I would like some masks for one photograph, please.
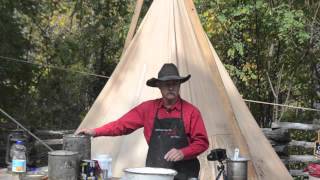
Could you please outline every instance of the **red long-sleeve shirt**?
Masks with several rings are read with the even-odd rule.
[[[206,150],[209,144],[207,134],[201,114],[199,110],[191,104],[180,98],[175,105],[168,109],[164,107],[162,99],[158,99],[146,101],[142,103],[134,108],[117,120],[109,123],[100,127],[95,129],[95,136],[116,136],[128,134],[139,128],[144,127],[144,135],[148,144],[149,144],[151,135],[153,128],[155,116],[158,108],[159,109],[158,114],[159,119],[168,118],[170,117],[175,118],[179,118],[181,115],[181,104],[182,102],[183,117],[185,132],[188,138],[189,146],[180,149],[184,155],[184,159],[190,159],[195,157]]]

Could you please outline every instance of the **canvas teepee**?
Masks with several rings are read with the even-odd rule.
[[[181,75],[191,74],[192,78],[181,86],[181,96],[199,108],[203,116],[210,140],[209,150],[200,156],[201,165],[200,180],[214,179],[216,172],[214,163],[207,161],[206,157],[210,149],[217,148],[225,148],[230,157],[234,148],[240,148],[240,154],[251,159],[249,165],[249,179],[281,180],[292,179],[290,175],[278,157],[260,129],[233,83],[202,28],[192,0],[154,0],[150,8],[133,39],[122,56],[120,62],[83,121],[78,128],[94,128],[116,119],[143,101],[161,97],[158,89],[145,86],[147,78],[157,77],[157,73],[163,64],[169,62],[177,65]],[[92,143],[92,156],[104,153],[111,154],[113,158],[113,176],[120,177],[124,168],[144,166],[148,147],[143,135],[143,128],[129,135],[118,137],[99,137],[94,139]]]

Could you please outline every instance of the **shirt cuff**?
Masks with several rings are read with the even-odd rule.
[[[197,156],[192,156],[191,154],[193,153],[189,150],[191,149],[187,147],[185,148],[180,149],[184,156],[184,158],[182,159],[187,160],[192,159],[196,157]]]

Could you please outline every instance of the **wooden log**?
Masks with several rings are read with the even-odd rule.
[[[320,160],[315,157],[316,156],[310,155],[291,155],[287,157],[282,157],[281,159],[285,164],[297,162],[317,162]]]
[[[276,124],[274,123],[272,124],[272,128],[290,129],[305,130],[313,130],[315,131],[320,129],[320,125],[316,124],[306,124],[300,123],[284,122],[280,122]]]
[[[276,129],[272,130],[271,128],[262,128],[262,130],[267,138],[274,141],[279,142],[290,142],[291,138],[290,140],[290,135],[288,129]]]
[[[46,139],[48,140],[43,140],[43,142],[49,145],[52,145],[63,144],[63,139]],[[42,145],[38,140],[35,144],[36,146],[40,146],[38,145],[42,146]]]
[[[303,172],[303,170],[289,170],[289,173],[293,176],[300,176],[307,177],[308,176],[308,172]]]
[[[40,136],[53,135],[58,135],[71,134],[75,132],[75,130],[36,130],[35,134]]]
[[[304,149],[304,150],[312,148],[311,149],[315,148],[314,147],[314,142],[298,141],[293,140],[287,144],[278,144],[280,143],[272,144],[272,145],[274,149],[279,156],[288,156],[291,151],[290,152],[290,148],[292,151],[292,148],[296,147]],[[307,151],[310,152],[310,150]]]
[[[277,145],[273,146],[273,147],[276,153],[280,156],[288,156],[289,155],[288,146],[289,145]]]
[[[293,141],[289,142],[288,146],[300,146],[306,148],[312,148],[316,145],[315,144],[314,142],[301,141],[298,141],[292,140]]]
[[[279,144],[279,143],[271,139],[268,139],[271,145],[274,146],[278,144]]]
[[[314,148],[313,144],[315,143],[303,141],[293,141],[288,144],[288,150],[289,154],[296,155],[303,155],[307,154],[312,155],[314,154]]]

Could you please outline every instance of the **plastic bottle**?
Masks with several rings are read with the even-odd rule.
[[[107,154],[101,154],[97,156],[96,160],[97,160],[102,171],[102,178],[103,176],[102,180],[111,179],[112,177],[112,157]]]
[[[12,158],[12,173],[18,175],[21,177],[25,175],[26,173],[26,148],[23,143],[23,141],[19,141],[19,140],[14,144],[12,146],[10,152],[10,154]]]

